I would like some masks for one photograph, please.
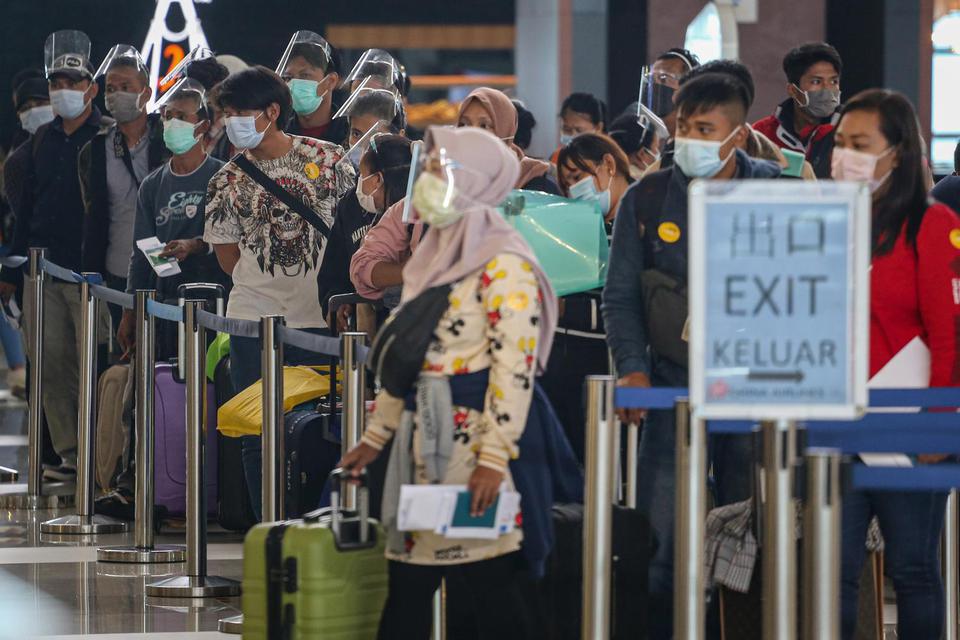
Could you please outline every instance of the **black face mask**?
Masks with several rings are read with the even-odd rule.
[[[647,94],[645,97],[645,105],[657,116],[662,118],[668,115],[674,111],[673,96],[677,90],[665,84],[653,83],[648,88]]]

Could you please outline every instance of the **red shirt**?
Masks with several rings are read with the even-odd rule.
[[[906,242],[905,233],[901,234],[890,253],[872,259],[871,276],[870,333],[870,376],[874,375],[916,336],[921,336],[931,351],[931,387],[960,386],[960,217],[944,204],[934,204],[926,211],[917,236],[916,250]]]

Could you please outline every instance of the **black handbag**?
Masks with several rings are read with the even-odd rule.
[[[411,391],[423,367],[425,356],[440,321],[449,306],[449,297],[452,287],[448,284],[428,289],[404,304],[388,318],[375,337],[366,361],[378,384],[394,398],[403,398]]]

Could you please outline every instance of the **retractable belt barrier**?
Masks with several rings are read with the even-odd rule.
[[[840,490],[840,456],[864,453],[960,454],[960,430],[956,408],[960,406],[960,388],[932,388],[928,389],[871,389],[868,414],[851,421],[826,420],[802,422],[807,472],[804,560],[809,583],[803,594],[806,637],[839,638]],[[779,596],[795,594],[796,568],[779,549],[793,544],[793,528],[783,514],[792,512],[789,486],[780,476],[788,477],[795,456],[792,426],[768,422],[700,420],[689,414],[685,388],[618,388],[614,391],[616,408],[677,411],[677,520],[675,548],[675,571],[674,630],[678,639],[704,639],[703,569],[705,501],[702,494],[708,466],[706,459],[706,435],[745,434],[764,429],[764,471],[767,499],[754,516],[763,520],[761,545],[764,551],[763,580],[765,599],[774,600],[773,591]],[[958,539],[956,488],[960,487],[960,464],[947,463],[913,466],[871,466],[854,461],[848,465],[847,479],[851,488],[884,491],[951,491],[943,541],[945,558],[956,559]],[[944,575],[949,595],[960,593],[960,576],[951,563],[944,563]],[[952,601],[948,603],[948,637],[957,637],[958,611]],[[769,617],[764,609],[765,636],[768,624],[796,628],[795,620]],[[784,530],[789,540],[781,540]]]

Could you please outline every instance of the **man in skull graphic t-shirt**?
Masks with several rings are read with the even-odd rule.
[[[207,192],[205,241],[213,245],[237,243],[241,255],[232,273],[233,285],[227,312],[228,317],[258,321],[262,315],[282,314],[288,326],[296,328],[325,328],[317,293],[317,277],[327,242],[316,228],[265,189],[231,161],[211,179]],[[291,150],[280,158],[262,161],[250,158],[262,172],[296,198],[300,199],[332,227],[336,200],[355,185],[352,169],[347,163],[337,164],[343,153],[339,146],[309,138],[294,136]]]

